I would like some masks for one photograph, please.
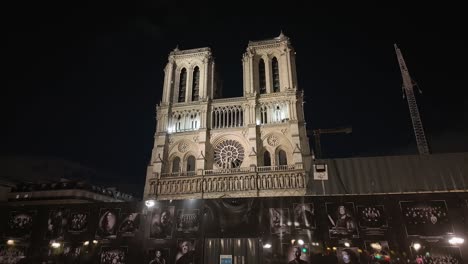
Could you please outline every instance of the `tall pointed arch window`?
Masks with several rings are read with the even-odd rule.
[[[184,67],[181,71],[180,75],[179,88],[179,93],[178,102],[185,102],[185,94],[187,79],[187,72],[185,68]]]
[[[279,70],[278,60],[275,56],[272,60],[272,64],[273,84],[273,91],[275,92],[279,92],[280,90]]]
[[[265,67],[265,63],[263,59],[260,59],[259,64],[259,86],[260,94],[265,94],[266,92],[266,80]]]
[[[281,165],[287,165],[287,159],[286,152],[283,150],[279,150],[278,155],[278,164]]]
[[[195,157],[193,156],[189,156],[187,160],[187,166],[186,171],[189,172],[195,171]]]
[[[263,156],[264,162],[264,166],[271,166],[271,157],[269,152],[267,151],[264,152],[264,158]]]
[[[193,75],[192,92],[192,101],[198,101],[199,99],[199,89],[200,75],[200,71],[198,66],[194,68]]]
[[[172,165],[172,173],[178,173],[180,170],[180,159],[179,157],[175,157],[173,160]]]

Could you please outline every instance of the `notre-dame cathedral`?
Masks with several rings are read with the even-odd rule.
[[[217,77],[215,59],[209,47],[185,50],[174,49],[169,55],[167,64],[164,70],[165,74],[162,99],[157,108],[157,124],[151,160],[147,170],[144,198],[169,199],[220,198],[237,197],[288,196],[304,195],[311,164],[312,156],[306,131],[303,104],[303,92],[298,88],[295,59],[295,52],[288,37],[281,33],[277,38],[249,42],[246,51],[242,56],[243,76],[243,97],[222,98],[222,88]]]

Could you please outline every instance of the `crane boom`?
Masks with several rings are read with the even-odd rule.
[[[397,56],[401,72],[403,81],[403,91],[406,96],[409,108],[411,118],[415,135],[417,146],[419,154],[425,155],[429,154],[429,150],[422,122],[420,116],[414,93],[414,86],[402,54],[400,50],[397,46],[397,44],[394,44],[395,49]]]

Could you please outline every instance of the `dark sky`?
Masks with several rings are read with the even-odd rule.
[[[135,2],[95,1],[89,2],[49,1],[17,2],[8,12],[7,35],[8,48],[2,50],[7,84],[2,91],[2,132],[0,139],[0,156],[40,156],[57,157],[76,162],[114,176],[113,181],[129,185],[135,193],[141,191],[152,147],[155,128],[155,106],[160,100],[163,81],[163,71],[169,52],[178,44],[181,49],[209,46],[213,51],[224,82],[224,94],[229,97],[242,95],[242,70],[241,57],[249,41],[277,37],[281,29],[289,37],[296,51],[299,86],[305,92],[307,129],[353,126],[353,135],[330,135],[321,137],[324,155],[330,157],[412,154],[416,151],[408,108],[401,91],[401,77],[393,47],[395,41],[402,50],[411,74],[424,92],[417,99],[432,153],[468,151],[467,47],[465,15],[460,6],[411,6],[394,4],[386,7],[352,6],[320,7],[289,1],[270,4],[271,8],[255,6],[250,2],[234,2],[215,5],[201,2],[157,1]]]

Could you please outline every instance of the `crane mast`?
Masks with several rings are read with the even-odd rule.
[[[401,72],[403,81],[403,85],[402,87],[403,91],[406,96],[409,108],[411,118],[416,139],[419,154],[425,155],[429,154],[429,150],[422,122],[420,116],[413,88],[414,88],[413,82],[411,78],[402,54],[402,53],[395,43],[394,45],[397,56]]]

